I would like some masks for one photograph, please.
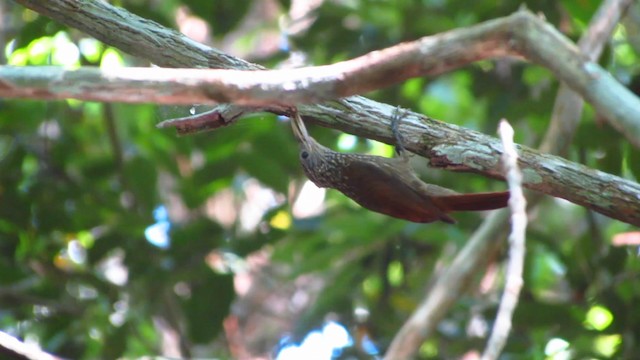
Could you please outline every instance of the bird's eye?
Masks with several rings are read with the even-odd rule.
[[[306,151],[302,151],[300,154],[301,158],[303,159],[307,159],[309,157],[309,153]]]

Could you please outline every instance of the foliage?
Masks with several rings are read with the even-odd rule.
[[[297,163],[297,147],[286,122],[270,114],[258,114],[211,133],[181,138],[154,126],[168,117],[188,115],[190,108],[87,103],[75,101],[44,102],[0,99],[0,329],[38,342],[45,350],[70,358],[100,358],[133,357],[160,353],[162,328],[178,329],[190,355],[231,357],[222,332],[233,302],[242,303],[234,284],[250,265],[250,254],[265,253],[272,259],[262,278],[270,296],[286,296],[299,279],[319,279],[321,288],[302,288],[310,299],[259,351],[267,354],[289,330],[299,339],[328,319],[339,319],[358,340],[363,331],[384,348],[421,298],[428,283],[464,244],[482,219],[479,214],[455,214],[460,224],[412,224],[365,211],[337,192],[327,192],[323,210],[310,218],[290,213],[305,180]],[[574,358],[615,358],[639,352],[640,319],[634,305],[640,300],[640,266],[634,251],[612,245],[611,238],[632,228],[561,200],[547,199],[530,218],[525,286],[506,353],[515,358],[561,358],[561,353]],[[407,107],[468,128],[494,134],[498,118],[507,117],[515,127],[519,142],[535,147],[547,129],[558,84],[550,72],[530,64],[483,62],[432,79],[417,79],[369,94],[378,100]],[[273,68],[282,63],[288,50],[303,53],[308,64],[323,64],[346,59],[403,41],[502,16],[515,11],[522,1],[410,1],[326,1],[312,14],[315,19],[309,28],[288,39],[290,49],[276,47],[271,51],[242,54]],[[16,29],[7,48],[7,62],[16,65],[141,65],[141,61],[18,6],[9,5],[9,15]],[[176,27],[176,13],[182,6],[203,19],[212,30],[214,46],[233,35],[239,44],[254,44],[268,34],[282,37],[277,18],[289,9],[289,2],[271,0],[278,16],[255,15],[252,2],[160,1],[119,1],[121,7],[170,27]],[[460,299],[435,336],[421,347],[422,358],[453,358],[483,347],[486,326],[491,326],[500,280]],[[640,155],[588,107],[568,155],[569,159],[630,179],[640,174]],[[542,13],[574,39],[580,36],[600,1],[529,1],[527,6]],[[637,54],[626,43],[626,34],[621,28],[602,62],[614,75],[630,82],[638,75]],[[464,192],[497,189],[503,186],[478,176],[430,171],[424,178]],[[371,141],[353,141],[332,130],[310,129],[320,142],[342,151],[392,153],[388,147]],[[155,223],[155,230],[168,226],[169,244],[152,243],[144,236]],[[365,308],[370,314],[364,324],[353,312]],[[260,21],[263,31],[246,31],[250,21]],[[357,340],[352,349],[358,357],[365,357]],[[244,309],[245,320],[253,316],[252,309]],[[499,266],[493,275],[502,278]],[[479,279],[488,270],[478,269]]]

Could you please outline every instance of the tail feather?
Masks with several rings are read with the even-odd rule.
[[[476,193],[455,195],[441,196],[437,197],[438,203],[444,211],[477,211],[490,210],[502,208],[507,206],[510,195],[508,191],[503,192],[494,192]]]

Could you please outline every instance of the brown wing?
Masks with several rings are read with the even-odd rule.
[[[343,168],[343,182],[336,188],[367,209],[398,218],[421,223],[426,223],[440,220],[449,223],[455,223],[455,220],[450,217],[428,198],[424,196],[411,185],[409,181],[394,172],[392,168],[385,169],[366,161],[354,160]]]

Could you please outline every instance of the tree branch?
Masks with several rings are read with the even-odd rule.
[[[11,354],[17,358],[18,355],[26,359],[33,360],[62,360],[61,358],[47,353],[41,350],[35,345],[31,344],[27,344],[21,341],[7,333],[0,331],[0,349],[6,349],[7,352],[1,350],[0,353],[5,353],[5,355]]]
[[[540,151],[554,153],[564,156],[574,136],[575,130],[582,114],[584,101],[580,95],[562,83],[555,100],[550,125],[545,136],[545,140],[540,146]],[[589,27],[578,42],[578,47],[581,53],[591,61],[597,61],[600,57],[606,43],[622,16],[634,1],[632,0],[605,0],[594,15]]]
[[[437,324],[441,321],[454,303],[469,287],[474,276],[501,248],[505,230],[509,220],[508,211],[504,209],[492,213],[473,234],[465,246],[458,254],[449,267],[436,278],[432,288],[394,338],[385,356],[385,360],[410,358],[417,350],[424,339],[432,336]],[[597,42],[605,43],[625,9],[633,0],[606,0],[600,7],[591,21],[587,31],[581,40],[584,44],[585,49],[594,49],[594,54],[588,54],[594,58],[600,57],[596,50],[600,47]],[[548,144],[550,151],[557,152],[561,151],[562,146],[559,138],[567,133],[572,134],[578,121],[570,121],[574,128],[568,127],[563,131],[548,131],[542,144]],[[577,111],[570,111],[559,113],[561,107],[555,107],[553,118],[561,122]],[[602,29],[602,36],[592,36],[596,29]],[[559,91],[556,102],[566,95]],[[529,204],[539,201],[541,197],[535,197]],[[582,106],[582,103],[574,102],[572,106]]]
[[[503,118],[498,129],[505,151],[503,160],[506,170],[506,175],[510,193],[509,207],[511,212],[511,231],[509,237],[510,248],[504,289],[491,335],[482,356],[482,360],[493,360],[498,358],[504,347],[512,327],[512,319],[523,283],[523,271],[525,259],[525,246],[527,219],[526,210],[526,202],[521,185],[522,175],[517,165],[518,155],[513,140],[514,130]]]
[[[148,19],[142,18],[123,9],[101,1],[53,0],[16,0],[17,3],[68,26],[82,31],[105,43],[115,47],[130,54],[150,61],[157,65],[167,67],[233,69],[254,70],[263,69],[263,67],[226,54],[216,49],[210,48],[191,39],[178,31],[168,28]]]
[[[85,100],[115,102],[147,102],[185,104],[200,103],[204,104],[229,103],[256,105],[313,103],[369,92],[415,77],[440,74],[478,60],[509,56],[521,57],[549,68],[560,79],[582,95],[634,145],[640,148],[640,100],[597,64],[582,55],[577,47],[551,26],[527,11],[519,11],[509,16],[423,38],[370,53],[354,59],[330,65],[294,69],[259,71],[197,69],[180,70],[148,68],[104,69],[83,68],[69,71],[51,68],[7,68],[0,70],[0,78],[4,83],[0,88],[0,96],[50,99],[70,97]],[[128,30],[121,23],[120,31]]]
[[[561,77],[579,77],[573,80],[586,96],[607,83],[623,98],[622,104],[611,98],[608,107],[615,103],[616,110],[628,115],[640,111],[640,106],[632,107],[639,100],[634,96],[625,103],[627,90],[605,73],[595,78],[590,76],[604,71],[577,53],[575,47],[551,27],[528,12],[519,12],[508,17],[422,39],[352,60],[351,66],[365,63],[379,66],[378,71],[387,72],[393,67],[385,67],[382,54],[386,51],[398,56],[410,70],[403,71],[404,76],[415,73],[434,74],[489,56],[499,56],[511,54],[531,56],[532,60],[550,64]],[[199,67],[213,65],[227,68],[256,69],[258,65],[252,65],[188,40],[182,35],[149,21],[141,19],[101,2],[79,3],[67,0],[37,1],[17,0],[22,3],[71,26],[75,26],[109,43],[122,45],[126,50],[166,66],[184,66]],[[565,199],[625,222],[640,226],[640,185],[608,174],[521,146],[519,150],[522,156],[519,164],[525,176],[525,187]],[[429,159],[432,166],[454,170],[475,172],[502,179],[498,158],[502,152],[500,143],[492,137],[414,113],[409,113],[402,131],[408,149]],[[389,123],[394,107],[358,96],[314,105],[300,105],[299,109],[305,120],[388,143],[394,142]],[[125,28],[128,34],[111,41],[107,35],[117,33],[116,28]],[[551,52],[549,42],[560,44],[563,50]],[[182,52],[165,47],[175,43],[183,45]],[[277,113],[285,113],[281,107],[276,106],[265,109]],[[454,47],[459,40],[464,43],[463,49]],[[199,55],[184,55],[187,48]],[[155,39],[152,34],[162,34],[163,40]],[[540,43],[547,44],[542,50],[535,47]],[[411,59],[411,54],[420,55],[417,61]],[[624,133],[638,139],[631,130]],[[272,74],[271,70],[252,74]],[[304,73],[307,69],[298,69],[297,74]],[[356,78],[355,88],[362,86]],[[346,67],[344,63],[329,66]],[[541,54],[530,54],[537,49]],[[531,43],[521,40],[531,38]],[[394,60],[390,66],[398,66]],[[198,102],[190,97],[190,103]],[[131,23],[122,24],[123,19]],[[65,13],[71,9],[73,14]],[[631,105],[630,112],[625,111]]]

